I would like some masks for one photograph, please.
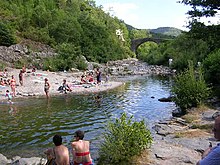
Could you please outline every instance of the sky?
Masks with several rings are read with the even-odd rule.
[[[189,9],[190,11],[190,7],[180,3],[177,3],[177,0],[95,0],[97,6],[98,6],[102,5],[104,11],[108,12],[112,15],[117,17],[122,20],[127,24],[139,29],[154,29],[160,27],[174,27],[183,30],[188,30],[186,27],[188,21],[187,20],[188,15],[186,14]]]

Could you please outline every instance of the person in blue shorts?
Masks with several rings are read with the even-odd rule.
[[[216,145],[218,146],[212,147],[210,144],[209,148],[208,148],[204,151],[202,155],[202,159],[199,161],[198,161],[196,165],[220,165],[220,143],[218,144]],[[213,129],[214,136],[217,141],[220,141],[220,116],[218,116],[215,120],[214,126]]]

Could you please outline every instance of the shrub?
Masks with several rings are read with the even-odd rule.
[[[16,43],[15,37],[12,33],[12,31],[7,27],[9,26],[5,26],[7,25],[1,22],[0,23],[0,45],[3,46],[8,46],[12,45]]]
[[[209,97],[211,90],[207,85],[204,79],[204,78],[201,67],[198,69],[198,73],[196,75],[195,72],[192,62],[190,63],[189,64],[189,68],[182,72],[177,75],[174,81],[174,84],[172,88],[172,92],[173,92],[175,96],[173,99],[176,105],[180,107],[184,115],[186,113],[186,109],[194,107],[196,107],[201,104],[205,102],[205,100]]]
[[[100,159],[98,164],[103,164],[103,162],[107,162],[110,164],[119,164],[128,163],[134,155],[138,155],[145,149],[149,148],[151,145],[152,141],[152,137],[150,132],[147,128],[145,124],[144,120],[143,120],[139,122],[132,122],[133,115],[129,119],[125,113],[123,113],[121,117],[114,122],[112,122],[108,123],[107,129],[104,133],[104,141],[101,145],[99,152]]]
[[[88,66],[86,62],[84,60],[80,59],[76,62],[77,68],[77,69],[82,70],[86,70]]]
[[[215,52],[214,52],[211,54],[204,60],[203,65],[205,72],[205,78],[210,82],[216,85],[217,83],[219,86],[220,82],[219,78],[220,74],[220,49],[219,49]]]

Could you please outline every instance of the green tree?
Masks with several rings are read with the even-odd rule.
[[[179,2],[183,3],[187,5],[190,5],[192,8],[192,10],[188,11],[188,13],[190,16],[195,18],[196,17],[211,17],[215,16],[218,12],[218,11],[220,8],[220,1],[218,0],[183,0]]]
[[[69,59],[75,60],[78,58],[71,58],[74,57],[83,55],[87,60],[97,62],[104,63],[110,60],[116,60],[130,57],[134,57],[134,55],[129,48],[130,48],[130,42],[129,33],[124,22],[115,17],[112,17],[104,12],[100,7],[96,7],[95,1],[91,0],[13,0],[1,0],[0,5],[1,9],[0,14],[0,18],[16,31],[16,33],[20,40],[28,39],[48,44],[57,50],[60,55],[56,57],[58,59],[49,59],[45,61],[45,68],[50,66],[54,70],[64,68],[69,68],[74,66],[82,68],[86,66],[82,62],[78,63],[74,61],[70,65],[69,61],[62,58],[65,53],[61,53],[60,50],[66,51],[64,50],[61,45],[73,45],[73,54],[66,53],[70,55]],[[125,41],[120,40],[115,33],[116,29],[122,29]],[[76,47],[78,55],[74,52]]]
[[[13,34],[11,29],[5,24],[1,22],[0,23],[0,45],[3,46],[9,46],[16,43],[15,36]]]
[[[220,84],[220,78],[219,80],[220,74],[220,49],[219,49],[214,52],[210,54],[209,55],[208,57],[204,59],[203,64],[203,65],[205,72],[205,77],[207,81],[215,85],[218,84]]]
[[[149,32],[145,29],[140,29],[142,30],[137,29],[134,29],[130,30],[130,38],[132,39],[136,39],[150,37],[151,36]]]
[[[192,62],[189,62],[189,68],[185,70],[185,71],[178,74],[175,78],[174,82],[175,82],[172,88],[172,91],[174,95],[174,99],[173,99],[176,105],[180,107],[184,115],[186,113],[188,108],[196,107],[201,104],[205,103],[206,99],[209,97],[211,90],[206,83],[204,79],[203,73],[201,67],[198,68],[198,73],[196,74],[194,67]]]

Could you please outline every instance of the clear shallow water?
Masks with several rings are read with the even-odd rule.
[[[91,152],[93,158],[97,157],[97,153],[100,141],[101,141],[101,134],[104,130],[107,122],[112,119],[120,117],[121,113],[125,112],[130,115],[133,115],[135,120],[139,121],[143,119],[147,122],[150,128],[156,122],[171,117],[171,113],[175,106],[173,103],[169,103],[159,102],[158,99],[164,97],[168,97],[170,93],[171,80],[169,78],[153,77],[142,76],[144,77],[133,77],[125,85],[114,90],[99,94],[91,94],[82,96],[72,95],[62,95],[50,98],[50,100],[46,100],[45,98],[39,98],[17,99],[14,105],[0,104],[0,153],[1,153],[9,158],[16,155],[23,157],[38,156],[44,156],[43,151],[47,148],[53,146],[52,139],[53,135],[57,133],[61,134],[63,137],[64,144],[70,148],[70,143],[73,138],[73,133],[78,129],[84,130],[86,134],[85,139],[90,140],[91,142]],[[94,98],[98,95],[102,98],[99,102]]]

